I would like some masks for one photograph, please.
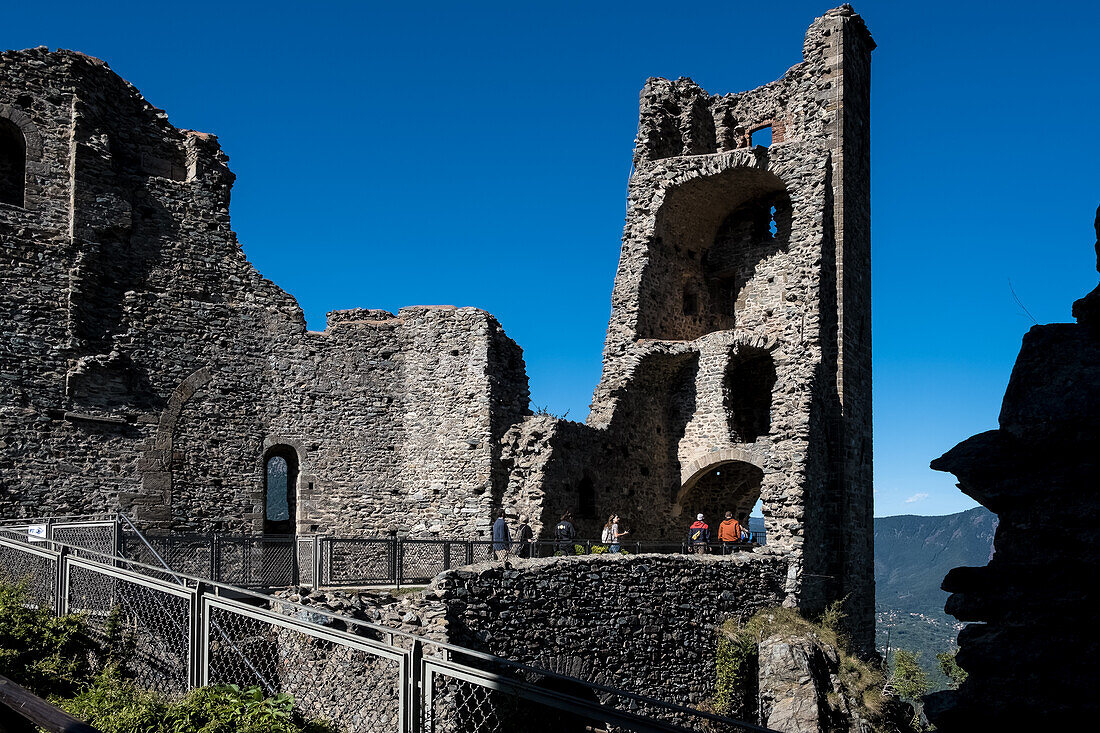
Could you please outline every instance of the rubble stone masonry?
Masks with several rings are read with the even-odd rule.
[[[572,509],[582,536],[594,537],[609,512],[623,514],[635,539],[681,538],[694,513],[704,512],[715,526],[725,511],[747,512],[761,501],[769,540],[759,553],[783,560],[783,601],[811,612],[846,596],[853,641],[869,651],[873,636],[870,307],[869,106],[871,38],[861,18],[845,5],[815,19],[804,38],[803,61],[758,90],[711,95],[688,79],[650,79],[643,88],[626,220],[599,385],[585,425],[530,413],[523,354],[491,315],[474,308],[428,307],[330,312],[326,331],[308,332],[298,303],[248,264],[229,224],[232,175],[215,136],[177,128],[102,62],[75,52],[34,49],[0,54],[0,319],[0,515],[22,516],[124,509],[143,526],[156,529],[475,537],[486,533],[493,508],[530,514],[538,531]],[[266,468],[274,456],[287,461],[289,521],[266,515]],[[772,145],[753,146],[753,134],[768,126]]]

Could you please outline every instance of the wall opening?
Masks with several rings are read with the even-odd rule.
[[[693,518],[701,512],[716,535],[718,525],[727,511],[733,512],[734,517],[747,517],[760,500],[763,471],[758,467],[748,462],[735,460],[713,465],[690,481],[678,492],[677,503],[682,507],[682,516]]]
[[[770,354],[764,349],[743,348],[731,359],[724,384],[724,402],[732,438],[734,442],[749,443],[754,442],[761,436],[770,433],[771,421],[772,392],[777,378],[774,362]]]
[[[293,534],[295,529],[296,509],[296,487],[298,475],[298,462],[297,453],[288,446],[276,446],[267,453],[264,463],[264,534],[280,535]]]
[[[638,327],[638,338],[690,341],[710,333],[737,329],[743,320],[760,317],[752,308],[757,294],[773,297],[775,288],[765,277],[782,268],[781,262],[773,265],[768,273],[757,272],[776,255],[788,251],[792,225],[793,207],[782,181],[771,173],[753,169],[734,169],[718,176],[692,180],[670,191],[660,211],[650,259],[643,276]]]
[[[582,479],[578,485],[578,497],[577,514],[578,518],[587,518],[589,519],[597,517],[596,506],[596,499],[594,485],[590,477],[586,475]]]
[[[751,132],[751,141],[750,143],[752,147],[761,146],[766,147],[770,147],[772,143],[772,127],[769,125],[758,129]]]
[[[21,207],[25,206],[26,142],[23,134],[18,126],[8,119],[0,117],[0,203]]]

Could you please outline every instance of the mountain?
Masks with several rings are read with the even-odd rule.
[[[908,515],[874,518],[877,643],[879,650],[904,648],[921,653],[920,661],[936,687],[943,687],[946,682],[936,667],[935,653],[953,649],[960,624],[942,610],[949,594],[939,589],[943,578],[953,567],[986,565],[992,555],[997,516],[981,506],[961,513],[943,516],[922,516]]]
[[[997,516],[981,506],[961,513],[943,516],[921,516],[907,515],[876,518],[874,524],[876,600],[878,605],[917,611],[941,613],[948,594],[940,589],[940,584],[948,571],[954,567],[986,565],[992,555],[994,534],[997,524]]]

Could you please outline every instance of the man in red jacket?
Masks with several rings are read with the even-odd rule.
[[[689,542],[695,554],[706,554],[708,550],[709,536],[709,526],[704,520],[704,515],[701,513],[697,515],[697,520],[689,527]]]

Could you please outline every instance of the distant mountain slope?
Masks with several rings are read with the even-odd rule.
[[[924,516],[904,515],[874,519],[876,601],[879,609],[941,614],[948,594],[940,590],[940,584],[949,569],[960,566],[978,566],[986,564],[991,556],[997,517],[985,508],[979,507],[961,513],[943,516]]]
[[[962,625],[943,611],[948,594],[939,588],[949,569],[960,566],[978,566],[986,564],[991,556],[997,517],[983,507],[961,513],[943,516],[895,516],[875,519],[876,641],[879,650],[903,648],[920,653],[920,662],[928,674],[934,690],[946,688],[947,681],[937,668],[935,654],[953,649],[958,631]]]

